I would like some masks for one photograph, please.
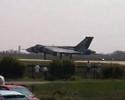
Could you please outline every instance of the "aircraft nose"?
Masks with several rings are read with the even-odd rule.
[[[26,51],[31,52],[32,52],[32,48],[27,48]]]

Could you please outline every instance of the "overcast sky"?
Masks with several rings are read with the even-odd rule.
[[[71,46],[75,45],[81,41],[86,36],[94,36],[94,39],[90,47],[90,49],[92,49],[99,53],[109,53],[116,50],[121,50],[125,51],[125,0],[0,0],[0,50],[17,49],[18,45],[21,45],[22,48],[27,48],[36,44],[55,45],[71,45]]]

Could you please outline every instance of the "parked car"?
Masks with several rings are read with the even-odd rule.
[[[15,91],[5,90],[0,90],[0,100],[28,100],[25,95],[24,95],[20,93]]]
[[[29,99],[27,100],[39,100],[29,89],[24,86],[20,85],[0,85],[0,90],[7,90],[16,91],[23,94],[24,95]]]

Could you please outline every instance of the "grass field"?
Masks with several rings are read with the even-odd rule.
[[[41,99],[39,100],[125,100],[125,80],[85,80],[83,81],[78,81],[64,82],[66,81],[61,82],[47,83],[48,84],[31,85],[29,86],[33,88],[33,92]]]

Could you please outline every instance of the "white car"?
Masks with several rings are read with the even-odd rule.
[[[0,100],[29,100],[25,97],[26,96],[20,93],[15,91],[5,90],[0,90]]]

